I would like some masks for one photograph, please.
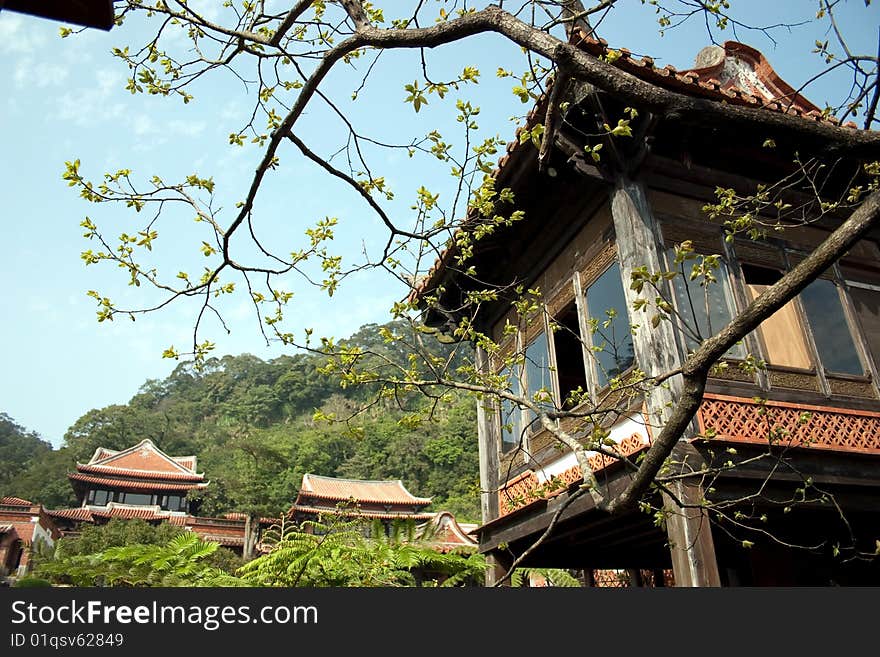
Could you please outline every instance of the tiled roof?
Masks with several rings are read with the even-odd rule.
[[[205,533],[195,530],[193,531],[198,534],[202,540],[215,542],[223,546],[244,546],[244,536],[234,536]]]
[[[126,477],[133,477],[166,480],[183,481],[202,481],[205,475],[194,473],[161,471],[127,468],[105,465],[77,464],[76,469],[81,472]]]
[[[188,456],[186,457],[170,457],[175,461],[181,465],[186,469],[194,471],[196,462],[196,456]]]
[[[15,532],[15,527],[11,524],[0,524],[0,535],[2,535]]]
[[[33,505],[31,501],[23,499],[18,497],[12,496],[5,496],[0,499],[0,505],[15,506],[25,506],[29,507]]]
[[[115,451],[100,447],[95,452],[87,464],[77,464],[93,468],[98,467],[110,467],[123,471],[145,472],[152,474],[162,473],[172,475],[202,476],[195,473],[196,456],[184,456],[172,457],[159,450],[150,439],[144,439],[135,445],[124,450]]]
[[[729,41],[723,45],[705,48],[700,54],[702,67],[680,70],[670,65],[657,68],[652,57],[635,58],[626,48],[610,49],[605,40],[592,38],[579,28],[572,31],[572,43],[590,54],[612,61],[614,66],[644,81],[674,92],[730,104],[762,109],[840,126],[838,118],[824,115],[814,104],[799,94],[778,75],[763,55],[757,50],[739,42]],[[519,136],[543,120],[549,95],[546,91],[539,98],[527,116],[524,125],[516,129],[514,139],[508,143],[490,177],[497,179],[514,153],[521,148],[530,148],[531,139],[521,143]],[[447,267],[458,251],[454,245],[444,248],[425,276],[415,283],[409,295],[409,301],[414,302],[438,285],[440,275]],[[848,123],[844,126],[857,129],[855,123]]]
[[[434,515],[431,521],[420,527],[420,535],[426,539],[438,551],[445,552],[464,547],[474,547],[478,545],[477,541],[470,537],[460,524],[456,520],[453,514],[447,511],[441,511]]]
[[[81,473],[69,473],[68,478],[75,481],[81,481],[87,483],[117,488],[123,488],[141,490],[157,490],[181,492],[185,492],[195,488],[203,488],[207,486],[207,483],[172,483],[158,480],[148,481],[139,481],[121,478],[103,477],[94,476]]]
[[[413,495],[406,489],[401,480],[387,480],[383,481],[334,478],[305,473],[297,501],[302,497],[311,497],[332,500],[343,501],[353,499],[358,502],[383,504],[416,506],[426,506],[431,503],[431,499],[417,497]]]
[[[643,80],[669,90],[693,96],[706,98],[730,104],[755,107],[839,125],[840,121],[831,116],[827,116],[811,102],[799,94],[778,75],[763,55],[757,50],[739,42],[727,41],[723,46],[711,46],[702,50],[699,56],[702,66],[680,70],[670,65],[657,68],[652,57],[635,58],[626,48],[610,49],[606,41],[588,37],[582,31],[577,34],[575,43],[581,49],[597,57],[608,58],[614,66]]]
[[[53,517],[92,522],[93,518],[91,511],[87,508],[81,507],[62,509],[51,510],[47,510],[47,514]]]
[[[355,517],[373,518],[382,519],[397,519],[402,518],[416,520],[429,520],[433,517],[432,513],[381,512],[369,510],[351,509],[353,510],[326,509],[308,506],[294,504],[290,510],[291,515],[296,512],[318,515],[337,515]]]
[[[152,507],[121,507],[113,506],[106,509],[91,509],[91,512],[94,517],[109,518],[153,520],[167,520],[171,517],[171,513],[167,511],[157,510]]]

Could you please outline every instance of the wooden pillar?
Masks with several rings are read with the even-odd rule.
[[[653,569],[652,574],[655,588],[661,588],[666,586],[665,579],[665,575],[663,569]]]
[[[620,176],[612,192],[611,206],[621,273],[628,309],[640,295],[630,288],[631,275],[635,268],[644,267],[653,272],[666,270],[661,255],[662,243],[659,228],[641,183]],[[701,509],[680,509],[664,493],[664,506],[669,513],[666,524],[673,564],[676,586],[721,586],[708,515]],[[630,309],[631,323],[639,325],[632,339],[637,364],[649,377],[678,368],[683,360],[683,353],[671,321],[662,321],[655,327],[650,326],[651,311],[635,313]],[[664,385],[653,388],[645,400],[650,431],[656,433],[663,426],[673,405],[680,395],[681,377],[673,377]],[[684,502],[695,502],[702,498],[698,485],[680,483],[675,486],[675,495]]]
[[[513,561],[513,557],[506,553],[494,551],[487,554],[486,557],[487,566],[485,583],[487,587],[492,587],[506,574],[512,565]],[[511,586],[509,578],[503,586]]]
[[[481,516],[484,524],[498,517],[499,513],[499,500],[497,491],[499,486],[498,475],[500,466],[499,451],[498,423],[494,403],[485,398],[477,401],[478,446],[481,499]],[[476,353],[476,366],[479,372],[487,372],[489,368],[488,358],[484,350],[478,347]]]
[[[636,588],[643,587],[644,584],[642,579],[640,570],[636,568],[627,568],[626,572],[629,579],[630,587]]]

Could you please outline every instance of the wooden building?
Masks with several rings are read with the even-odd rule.
[[[546,119],[547,95],[540,100],[495,170],[495,190],[510,189],[524,217],[473,243],[474,255],[468,262],[479,275],[479,283],[456,265],[457,248],[451,245],[413,295],[424,303],[427,323],[441,328],[457,322],[469,292],[493,285],[503,293],[498,301],[482,301],[473,325],[502,346],[501,354],[522,353],[524,365],[503,371],[490,354],[478,349],[478,366],[509,379],[512,392],[532,396],[546,390],[545,404],[562,409],[570,392],[581,389],[615,410],[596,419],[618,453],[634,458],[646,450],[677,397],[677,379],[635,400],[611,388],[637,367],[650,376],[677,369],[700,336],[707,338],[827,237],[842,219],[831,211],[761,241],[742,235],[727,241],[720,221],[710,221],[702,207],[717,202],[717,187],[749,192],[796,173],[791,156],[797,150],[803,160],[827,154],[807,137],[798,141],[722,122],[696,124],[627,105],[611,94],[583,86],[570,88],[545,165],[539,167],[537,148],[520,134]],[[564,510],[555,529],[522,566],[662,574],[671,569],[679,586],[880,584],[878,561],[843,558],[841,545],[872,553],[880,536],[880,237],[876,228],[793,300],[727,353],[728,367],[712,372],[695,422],[679,441],[677,461],[697,470],[730,462],[741,465],[708,479],[684,479],[673,486],[682,499],[728,504],[723,516],[696,507],[670,514],[663,523],[641,511],[609,515],[584,494]],[[483,524],[478,529],[480,548],[501,570],[542,536],[557,509],[576,491],[583,477],[574,456],[535,421],[535,415],[512,404],[485,401],[478,407]],[[692,70],[662,69],[575,30],[573,42],[636,78],[702,101],[793,115],[805,122],[836,122],[782,81],[760,52],[734,41],[702,50]],[[673,270],[673,248],[689,239],[698,255],[720,255],[715,284],[702,289],[686,275],[658,283],[659,291],[691,329],[689,333],[667,320],[650,327],[651,311],[635,313],[632,274],[642,266],[653,272]],[[631,472],[620,460],[594,453],[589,461],[603,491],[610,495],[626,486]],[[821,180],[829,195],[857,180],[862,163],[840,152]],[[503,290],[540,288],[540,312],[520,322]],[[603,127],[621,118],[628,120],[633,136],[613,139]],[[747,351],[766,361],[766,370],[739,367]],[[583,439],[586,426],[568,417],[562,428]]]

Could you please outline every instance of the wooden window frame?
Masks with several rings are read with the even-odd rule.
[[[596,398],[609,388],[610,383],[600,387],[598,383],[598,359],[594,351],[593,334],[589,329],[589,319],[587,299],[588,289],[615,264],[620,265],[615,248],[613,257],[600,268],[595,269],[589,282],[584,283],[582,279],[578,282],[579,292],[579,316],[585,355],[585,367],[590,395]],[[631,311],[624,297],[624,309],[626,313],[627,325],[632,328]],[[623,377],[632,371],[638,364],[634,354],[632,364],[618,376]],[[621,280],[621,285],[625,284]]]

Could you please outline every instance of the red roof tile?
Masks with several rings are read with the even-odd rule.
[[[53,517],[56,517],[81,521],[93,522],[93,517],[91,511],[87,508],[80,507],[76,508],[61,509],[51,510],[47,510],[47,514]]]
[[[478,546],[478,542],[468,535],[457,521],[452,513],[447,511],[442,511],[435,514],[430,522],[420,527],[420,535],[439,551],[444,552],[466,547],[471,548]]]
[[[699,68],[679,70],[670,65],[656,69],[652,58],[635,59],[627,49],[609,49],[607,42],[589,37],[582,31],[575,31],[574,41],[579,48],[597,57],[608,58],[613,65],[646,81],[676,92],[728,102],[735,100],[734,104],[759,107],[773,111],[800,115],[816,113],[814,118],[840,124],[834,117],[822,117],[822,111],[781,79],[761,52],[742,43],[727,40],[723,46],[708,46],[698,54]],[[617,58],[608,56],[612,52],[620,54]]]
[[[156,520],[168,520],[171,516],[170,512],[158,510],[152,507],[125,507],[111,506],[105,510],[103,509],[90,509],[93,517],[110,518]]]
[[[192,530],[200,536],[202,540],[207,541],[215,542],[223,546],[244,546],[244,536],[236,536],[212,534],[208,533],[203,533],[197,530]]]
[[[150,439],[145,439],[133,446],[121,451],[114,451],[99,447],[87,464],[80,464],[92,467],[110,467],[126,471],[173,474],[196,475],[195,471],[196,456],[186,456],[172,457],[159,450]]]
[[[155,471],[140,469],[125,468],[106,465],[77,464],[76,469],[81,472],[99,474],[104,474],[123,477],[134,477],[164,480],[185,481],[201,481],[205,478],[203,474],[181,472]]]
[[[420,498],[413,495],[406,489],[401,480],[376,481],[372,480],[359,480],[325,477],[312,474],[304,474],[297,501],[302,497],[310,497],[342,501],[353,499],[362,503],[369,503],[416,506],[426,506],[431,503],[431,498]]]
[[[404,512],[390,513],[359,509],[343,510],[332,508],[325,509],[309,506],[304,506],[295,504],[290,508],[290,513],[297,512],[318,515],[337,515],[355,517],[386,519],[397,519],[402,518],[416,520],[429,520],[433,517],[433,513],[408,513]]]
[[[69,473],[68,478],[74,481],[81,481],[87,483],[115,488],[123,488],[139,490],[159,490],[166,491],[185,492],[194,489],[207,487],[207,483],[171,483],[157,480],[149,481],[140,481],[123,478],[100,477],[78,473]]]
[[[13,496],[5,496],[0,499],[0,505],[29,507],[33,505],[31,501],[21,498]]]

